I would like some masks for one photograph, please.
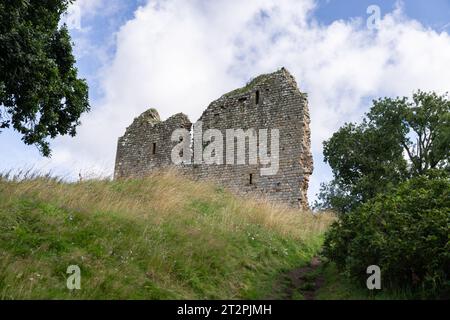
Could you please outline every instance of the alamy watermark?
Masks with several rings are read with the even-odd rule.
[[[375,289],[380,290],[381,288],[381,270],[379,266],[375,265],[372,265],[367,268],[366,273],[370,275],[366,281],[366,285],[369,290],[373,290]]]
[[[367,20],[366,23],[368,29],[371,30],[377,30],[380,28],[381,16],[381,8],[377,5],[371,5],[367,8],[366,13],[370,15]]]
[[[67,278],[66,285],[69,290],[80,290],[81,288],[81,270],[79,266],[77,265],[69,265],[67,269],[66,273],[71,275]]]
[[[190,133],[187,129],[177,129],[172,133],[171,140],[179,143],[172,149],[171,156],[172,163],[177,165],[184,164],[229,165],[243,165],[247,164],[247,154],[248,156],[248,165],[256,165],[261,164],[260,172],[261,176],[265,176],[276,175],[279,169],[279,143],[280,133],[278,129],[262,129],[256,130],[252,128],[246,130],[242,129],[225,129],[225,146],[223,132],[217,129],[209,129],[203,132],[203,123],[199,121],[193,125],[193,155],[192,153]],[[248,153],[246,147],[248,140]],[[270,147],[269,144],[269,132],[270,134]]]

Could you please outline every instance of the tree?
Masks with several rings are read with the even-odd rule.
[[[450,176],[443,170],[430,170],[426,176],[420,175],[411,178],[385,193],[381,193],[348,214],[342,215],[340,219],[333,224],[326,234],[322,253],[342,271],[365,286],[367,277],[366,268],[371,265],[377,265],[383,270],[382,281],[384,289],[401,289],[412,293],[418,298],[435,298],[448,296],[450,292],[450,241],[449,236],[450,214]]]
[[[82,113],[89,111],[88,92],[88,87],[84,79],[78,79],[70,36],[66,26],[58,26],[62,14],[66,12],[68,6],[73,0],[0,0],[0,130],[12,127],[21,134],[23,142],[28,145],[36,145],[44,156],[50,156],[51,152],[48,139],[67,134],[75,136],[77,127],[80,123],[79,119]]]
[[[324,159],[331,166],[334,178],[329,184],[323,184],[319,195],[319,200],[315,205],[317,209],[332,208],[340,212],[348,212],[382,192],[397,185],[401,182],[411,177],[425,174],[432,169],[449,170],[450,126],[450,101],[447,95],[440,96],[433,92],[427,93],[420,91],[414,93],[411,101],[407,98],[385,98],[373,101],[373,106],[360,125],[352,124],[346,124],[335,133],[329,140],[324,142]]]
[[[371,123],[385,133],[391,136],[395,136],[400,146],[404,149],[410,164],[409,170],[412,175],[418,175],[426,173],[429,169],[442,169],[449,168],[450,151],[450,101],[447,95],[440,96],[433,92],[428,93],[420,91],[413,94],[412,102],[405,98],[393,100],[391,99],[381,99],[374,102],[374,106],[369,113],[368,117]]]

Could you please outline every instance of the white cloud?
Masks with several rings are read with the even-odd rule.
[[[121,27],[117,35],[116,53],[101,75],[101,82],[105,95],[84,118],[76,139],[59,139],[54,145],[55,165],[78,171],[80,166],[112,173],[117,139],[134,118],[149,107],[156,107],[164,119],[177,112],[187,113],[194,122],[210,102],[229,90],[243,85],[250,77],[286,66],[296,77],[301,89],[309,93],[312,128],[313,151],[317,170],[312,179],[311,195],[317,191],[319,182],[328,176],[325,166],[321,164],[321,143],[346,121],[358,120],[368,108],[364,101],[367,97],[406,95],[419,88],[444,92],[450,88],[450,74],[447,70],[450,63],[450,36],[444,32],[439,33],[403,16],[401,8],[385,16],[378,31],[367,30],[364,20],[336,21],[330,25],[321,25],[313,19],[314,2],[310,0],[266,0],[257,2],[224,0],[211,2],[174,0],[170,1],[153,1],[137,10],[134,18]],[[87,5],[88,1],[80,1],[81,6]]]
[[[83,18],[90,17],[94,16],[99,8],[103,4],[104,0],[77,0],[69,5],[66,13],[62,17],[60,24],[61,25],[65,23],[69,29],[73,30],[77,30],[83,32],[87,32],[91,29],[82,26],[82,22]]]
[[[69,8],[69,10],[72,8],[76,8],[75,11],[79,11],[80,12],[82,16],[86,17],[87,16],[92,16],[98,13],[97,9],[100,9],[105,2],[105,0],[77,0],[71,4],[71,8]]]

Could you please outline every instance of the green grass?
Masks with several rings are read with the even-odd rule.
[[[381,290],[370,290],[364,287],[364,283],[357,283],[351,280],[343,274],[339,272],[333,263],[329,263],[321,266],[315,273],[317,275],[321,274],[324,278],[324,284],[317,293],[317,299],[320,300],[405,300],[412,299],[412,295],[411,292],[403,292],[383,289],[383,284]]]
[[[37,177],[21,180],[0,178],[0,299],[255,299],[269,296],[274,282],[283,272],[307,263],[320,250],[322,234],[334,218],[330,215],[313,216],[310,212],[301,212],[260,201],[239,199],[211,184],[188,181],[169,173],[138,180],[116,181],[88,181],[77,183],[64,183],[51,178]],[[68,265],[78,265],[81,270],[81,290],[69,291],[66,286]]]
[[[224,97],[227,97],[241,94],[247,92],[251,90],[258,84],[265,82],[269,80],[272,74],[262,74],[247,82],[245,86],[234,90],[229,92],[224,95]]]

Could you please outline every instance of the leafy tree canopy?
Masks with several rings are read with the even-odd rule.
[[[72,0],[0,0],[0,130],[11,127],[22,134],[24,143],[28,145],[36,145],[44,156],[49,156],[51,151],[49,145],[48,138],[54,138],[58,135],[75,135],[81,113],[89,111],[88,92],[88,87],[85,80],[78,79],[70,36],[66,26],[58,27],[60,17],[67,9]]]
[[[418,175],[385,192],[381,193],[348,214],[342,215],[338,221],[333,224],[326,234],[323,253],[328,259],[336,263],[337,267],[362,285],[366,284],[367,275],[366,270],[369,265],[376,265],[381,268],[383,289],[400,289],[411,293],[413,298],[445,298],[450,292],[450,241],[449,236],[450,214],[450,176],[443,170],[429,170],[427,175]]]
[[[324,142],[324,159],[331,166],[334,178],[330,183],[322,185],[319,195],[319,201],[315,205],[317,209],[332,208],[340,212],[347,212],[381,192],[411,177],[425,174],[432,169],[449,170],[450,128],[450,101],[447,95],[440,96],[433,92],[425,92],[419,91],[413,94],[412,100],[407,98],[385,98],[374,101],[371,109],[361,124],[346,124],[341,128],[328,140]]]

